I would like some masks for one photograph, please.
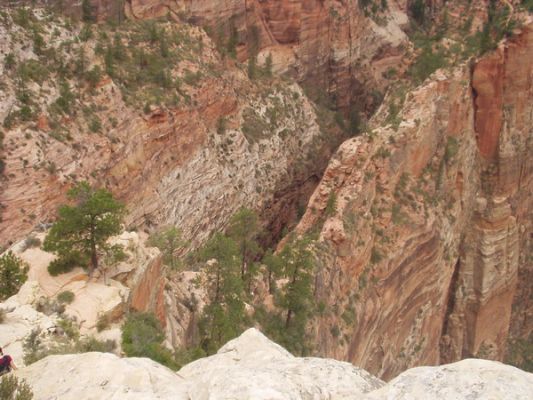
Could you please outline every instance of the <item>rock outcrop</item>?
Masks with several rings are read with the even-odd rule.
[[[466,359],[460,362],[434,367],[423,367],[413,368],[404,372],[380,389],[375,391],[368,396],[369,400],[387,399],[404,400],[450,399],[464,400],[469,399],[502,399],[525,400],[529,398],[533,389],[531,380],[532,374],[526,373],[519,369],[499,363],[476,359]]]
[[[279,235],[287,220],[294,220],[300,203],[304,203],[314,188],[334,146],[341,140],[342,132],[321,115],[297,84],[275,78],[269,82],[255,82],[250,80],[241,66],[230,60],[222,60],[208,37],[198,28],[183,23],[158,27],[179,36],[179,60],[169,71],[180,83],[177,104],[170,106],[156,106],[139,102],[140,93],[128,98],[122,85],[104,74],[93,89],[88,88],[85,81],[73,78],[70,85],[78,85],[82,94],[73,102],[71,115],[61,115],[50,132],[43,121],[59,115],[51,111],[59,95],[59,73],[50,66],[42,81],[27,79],[28,93],[32,94],[32,106],[45,112],[37,125],[22,122],[6,130],[2,148],[3,172],[0,195],[2,217],[0,221],[0,246],[5,246],[22,238],[37,226],[54,218],[58,205],[65,201],[65,193],[74,181],[83,179],[104,185],[128,205],[128,225],[136,227],[169,224],[179,226],[185,238],[197,246],[214,230],[222,228],[232,214],[244,205],[263,211],[263,221],[272,224],[273,236]],[[0,28],[0,69],[8,75],[15,72],[4,70],[4,60],[11,51],[16,51],[18,64],[36,62],[40,57],[31,50],[31,33],[8,19]],[[38,9],[34,16],[50,49],[75,64],[73,55],[63,50],[62,43],[79,36],[81,25],[70,31],[48,21]],[[19,111],[16,80],[13,76],[0,95],[0,121]],[[102,60],[98,55],[99,39],[94,38],[74,45],[73,53],[83,53],[87,71],[97,66],[102,70]],[[134,40],[134,33],[124,26],[123,46]],[[87,121],[95,123],[99,131],[92,134]]]
[[[395,117],[385,104],[372,121],[373,130],[367,135],[344,142],[332,159],[319,186],[311,198],[308,209],[296,230],[301,233],[319,228],[321,245],[316,253],[323,261],[317,280],[317,301],[325,301],[333,311],[318,319],[315,335],[321,354],[351,361],[386,379],[411,366],[455,361],[472,355],[503,360],[511,325],[511,334],[527,340],[531,332],[531,259],[533,171],[532,90],[532,27],[528,24],[522,31],[472,67],[463,66],[450,72],[438,71],[426,84],[407,94],[401,111]],[[332,214],[325,211],[332,198],[337,209]],[[386,102],[398,101],[393,92]]]
[[[389,82],[382,76],[391,66],[401,72],[407,62],[404,58],[409,46],[405,31],[409,26],[406,1],[392,1],[375,5],[371,2],[363,3],[357,0],[335,1],[302,0],[294,1],[248,1],[242,0],[220,1],[130,0],[124,2],[122,8],[113,0],[90,0],[92,14],[97,21],[111,20],[120,21],[126,18],[133,20],[143,20],[159,18],[169,18],[175,21],[185,21],[206,28],[220,48],[226,48],[231,41],[240,62],[255,56],[262,65],[270,54],[275,72],[289,74],[318,95],[325,93],[332,98],[336,105],[348,113],[350,106],[357,105],[363,112],[372,110],[380,103],[378,92],[383,91]],[[69,14],[80,17],[82,13],[79,2],[75,0],[63,0]],[[39,0],[49,6],[57,0]]]
[[[62,321],[72,321],[73,327],[83,337],[95,335],[98,339],[120,341],[120,331],[117,323],[121,322],[126,311],[154,312],[165,327],[173,309],[163,298],[166,277],[162,270],[160,253],[157,249],[145,247],[137,232],[125,232],[109,240],[114,244],[123,245],[125,255],[124,260],[104,268],[104,266],[90,278],[81,268],[53,277],[46,269],[55,256],[36,247],[26,248],[25,241],[19,242],[10,249],[29,266],[28,279],[23,285],[18,293],[0,304],[0,308],[4,314],[4,323],[0,324],[0,333],[4,350],[13,356],[18,366],[23,364],[23,343],[32,332],[36,332],[42,341],[52,343],[63,334]],[[64,292],[71,292],[73,301],[61,304],[57,296]],[[44,234],[34,235],[34,239],[44,239]],[[169,331],[168,336],[171,344],[173,335]]]
[[[246,400],[274,400],[325,399],[351,400],[362,399],[432,399],[453,398],[459,400],[503,399],[526,400],[533,389],[533,375],[499,363],[483,360],[465,360],[459,363],[436,367],[422,367],[407,371],[387,385],[367,372],[348,363],[318,358],[298,358],[291,355],[281,347],[271,342],[255,329],[250,329],[221,348],[216,355],[195,361],[175,373],[148,359],[132,358],[119,358],[113,354],[96,353],[50,356],[17,372],[18,376],[25,379],[33,389],[36,400],[58,398],[63,400],[94,399],[102,400],[119,398],[127,400],[134,399],[210,400],[223,399]]]

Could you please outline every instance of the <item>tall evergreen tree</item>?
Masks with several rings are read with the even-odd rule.
[[[200,283],[207,291],[209,302],[204,308],[200,323],[201,339],[201,346],[209,354],[214,353],[220,346],[241,333],[245,319],[243,295],[243,282],[240,276],[238,248],[233,240],[217,232],[201,251],[201,256],[206,263]]]
[[[304,355],[309,352],[306,330],[308,322],[314,309],[314,303],[312,286],[315,267],[314,256],[310,248],[310,240],[306,238],[290,240],[278,255],[267,254],[263,261],[272,272],[273,280],[279,280],[286,282],[274,292],[277,310],[270,312],[260,309],[256,316],[267,333],[277,342],[295,354]]]
[[[57,253],[59,259],[68,260],[76,259],[82,264],[89,260],[88,268],[91,273],[98,267],[99,252],[104,251],[109,247],[106,242],[109,237],[120,233],[122,220],[125,209],[123,204],[115,200],[110,192],[105,189],[95,189],[86,182],[80,182],[67,193],[69,199],[73,201],[75,205],[64,205],[59,208],[59,217],[50,230],[45,239],[43,249]]]
[[[282,266],[282,261],[281,257],[275,254],[271,251],[268,251],[263,258],[262,262],[266,267],[267,271],[267,281],[269,293],[272,294],[274,293],[275,282],[275,278],[280,275],[281,270]]]
[[[237,245],[240,258],[241,276],[246,288],[249,290],[254,276],[257,271],[254,261],[260,252],[260,248],[257,241],[260,230],[259,221],[257,215],[252,210],[245,208],[241,208],[231,219],[227,230],[227,234]]]

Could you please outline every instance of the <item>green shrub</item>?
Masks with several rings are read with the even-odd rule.
[[[9,251],[0,258],[0,301],[2,301],[17,293],[21,286],[27,279],[28,265],[22,260]]]
[[[20,63],[17,70],[17,74],[23,84],[25,84],[30,80],[42,84],[48,77],[49,71],[43,63],[37,60],[31,59]]]
[[[148,313],[131,313],[128,317],[122,328],[122,348],[125,354],[130,357],[147,357],[170,368],[176,369],[178,366],[171,351],[166,348],[162,345],[165,336],[160,324],[154,314]]]
[[[263,117],[252,108],[249,107],[243,110],[243,115],[242,132],[251,144],[252,143],[258,141],[263,138],[268,137],[270,132],[270,127]]]
[[[95,351],[100,352],[112,352],[116,347],[115,341],[111,340],[100,341],[91,336],[80,338],[74,335],[71,339],[68,335],[56,337],[53,341],[47,341],[45,344],[41,339],[39,330],[33,330],[26,338],[23,344],[24,356],[23,358],[26,365],[32,364],[50,355],[65,354],[71,354]]]
[[[98,318],[96,325],[96,328],[98,332],[100,332],[107,329],[109,327],[110,323],[110,319],[108,315],[106,314],[101,314]]]
[[[72,271],[76,266],[83,266],[87,264],[87,260],[78,252],[74,253],[70,253],[67,258],[67,256],[62,257],[55,260],[50,263],[47,269],[50,275],[55,276]]]
[[[16,62],[15,57],[13,53],[8,53],[10,54],[7,54],[4,60],[4,68],[9,71],[14,69]]]
[[[445,151],[444,158],[446,162],[450,162],[455,156],[457,153],[459,149],[459,144],[458,140],[454,137],[449,136],[451,137],[448,137]]]
[[[409,74],[416,83],[421,83],[434,72],[438,69],[446,66],[447,64],[446,58],[444,52],[441,50],[435,52],[430,44],[424,46],[420,54],[414,63],[410,66]]]
[[[82,352],[80,353],[87,352],[113,352],[116,348],[116,342],[110,339],[103,341],[101,341],[91,336],[82,339],[76,343],[76,352]]]
[[[0,399],[5,400],[29,400],[33,399],[33,393],[29,385],[23,379],[19,380],[15,375],[9,374],[10,375],[3,376],[0,381]]]
[[[75,325],[73,320],[65,318],[62,318],[58,320],[58,325],[69,339],[77,340],[80,336],[78,328]]]
[[[69,290],[61,292],[57,295],[57,301],[60,303],[66,304],[70,304],[74,301],[75,295],[72,291],[67,291]]]
[[[336,211],[337,207],[337,201],[336,194],[332,191],[329,196],[325,210],[326,217],[330,217],[334,215]]]
[[[72,110],[72,105],[75,99],[75,97],[70,88],[70,86],[67,81],[63,81],[60,85],[60,96],[56,100],[54,104],[59,110],[61,112],[67,114],[71,114]]]
[[[91,132],[95,133],[100,132],[101,128],[102,130],[102,126],[101,122],[98,117],[95,116],[90,120],[89,125],[88,125]]]
[[[91,88],[95,88],[96,86],[100,81],[102,77],[102,72],[101,68],[97,65],[98,66],[95,66],[90,70],[86,72],[86,79],[89,84]]]

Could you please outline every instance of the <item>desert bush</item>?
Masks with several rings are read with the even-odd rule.
[[[116,348],[116,342],[112,340],[101,341],[91,336],[80,338],[76,336],[72,338],[67,335],[54,337],[54,340],[48,341],[43,341],[41,337],[41,331],[37,330],[33,330],[26,338],[23,343],[24,358],[24,363],[27,365],[34,363],[50,355],[82,353],[94,351],[101,352],[113,352]]]
[[[41,243],[41,240],[34,235],[32,234],[31,234],[25,239],[23,247],[24,249],[25,250],[30,248],[39,247],[40,247]]]
[[[75,294],[71,291],[66,290],[61,292],[57,295],[57,301],[60,303],[64,304],[68,304],[72,303],[75,297]]]
[[[122,328],[122,348],[125,354],[130,357],[147,357],[170,368],[176,369],[178,366],[171,351],[162,345],[165,336],[160,324],[154,314],[148,313],[131,313],[126,320]]]
[[[19,380],[15,375],[9,374],[10,375],[3,376],[0,381],[0,399],[5,400],[29,400],[33,399],[33,393],[29,385],[23,379]]]
[[[106,314],[102,314],[98,317],[97,321],[96,326],[97,331],[100,332],[108,328],[110,324],[110,319],[108,315]]]
[[[27,279],[28,265],[22,260],[10,251],[9,251],[0,258],[0,301],[4,300],[17,293],[21,286]]]

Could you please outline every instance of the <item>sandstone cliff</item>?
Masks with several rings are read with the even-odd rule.
[[[122,4],[109,0],[90,0],[90,9],[94,19],[99,21],[144,20],[169,17],[175,21],[184,21],[206,28],[220,49],[226,49],[230,41],[239,60],[243,61],[256,56],[261,65],[270,54],[276,72],[288,74],[313,91],[316,97],[331,97],[334,103],[348,114],[351,106],[359,107],[361,111],[369,112],[379,105],[381,94],[390,81],[382,76],[391,67],[402,70],[409,61],[403,59],[409,47],[409,42],[404,31],[409,27],[406,0],[383,2],[364,2],[356,0],[334,1],[257,1],[232,0],[225,1],[126,0]],[[74,0],[63,0],[68,6],[66,12],[79,18],[82,14],[80,3]],[[59,0],[39,0],[51,8]]]
[[[450,72],[438,71],[426,84],[407,94],[398,121],[391,113],[392,108],[383,106],[371,123],[374,127],[367,135],[344,142],[332,159],[319,186],[311,198],[307,211],[297,228],[298,233],[319,230],[321,246],[317,252],[324,262],[317,281],[317,300],[325,300],[330,311],[317,322],[315,334],[321,354],[349,360],[386,379],[411,366],[447,362],[474,355],[501,360],[505,352],[509,329],[513,327],[511,334],[527,339],[531,331],[531,304],[527,293],[531,291],[531,250],[533,177],[531,172],[533,133],[531,129],[533,30],[529,24],[516,36],[470,67],[465,65]],[[326,210],[330,200],[335,199],[336,209],[331,216]],[[395,100],[393,92],[387,101]]]
[[[228,219],[241,205],[263,210],[264,221],[273,223],[270,230],[275,237],[288,221],[295,218],[297,208],[313,189],[333,148],[342,134],[326,111],[319,114],[297,84],[276,78],[251,81],[242,67],[229,60],[222,60],[203,31],[186,24],[136,24],[125,26],[116,34],[110,30],[99,35],[83,32],[80,25],[63,28],[46,12],[38,10],[22,21],[29,20],[30,29],[14,15],[7,14],[0,28],[1,65],[4,73],[4,89],[0,96],[0,116],[5,125],[2,154],[3,164],[0,198],[2,209],[0,244],[4,246],[19,239],[36,227],[54,218],[57,206],[65,200],[65,192],[74,181],[83,179],[104,184],[129,207],[128,224],[134,227],[148,227],[161,223],[179,225],[186,237],[198,245],[211,231],[222,228]],[[166,40],[168,60],[161,59],[158,40]],[[86,78],[97,67],[102,71],[96,82],[88,84]],[[112,64],[101,55],[103,48],[116,55]],[[32,48],[33,39],[46,42],[45,48]],[[146,53],[138,55],[134,44],[139,40]],[[165,39],[145,39],[151,30]],[[12,56],[16,67],[8,68],[5,59]],[[77,97],[63,101],[75,91]],[[50,62],[49,53],[59,61]],[[131,74],[136,67],[140,76]],[[171,64],[165,71],[162,63]],[[34,29],[39,29],[38,40]]]

